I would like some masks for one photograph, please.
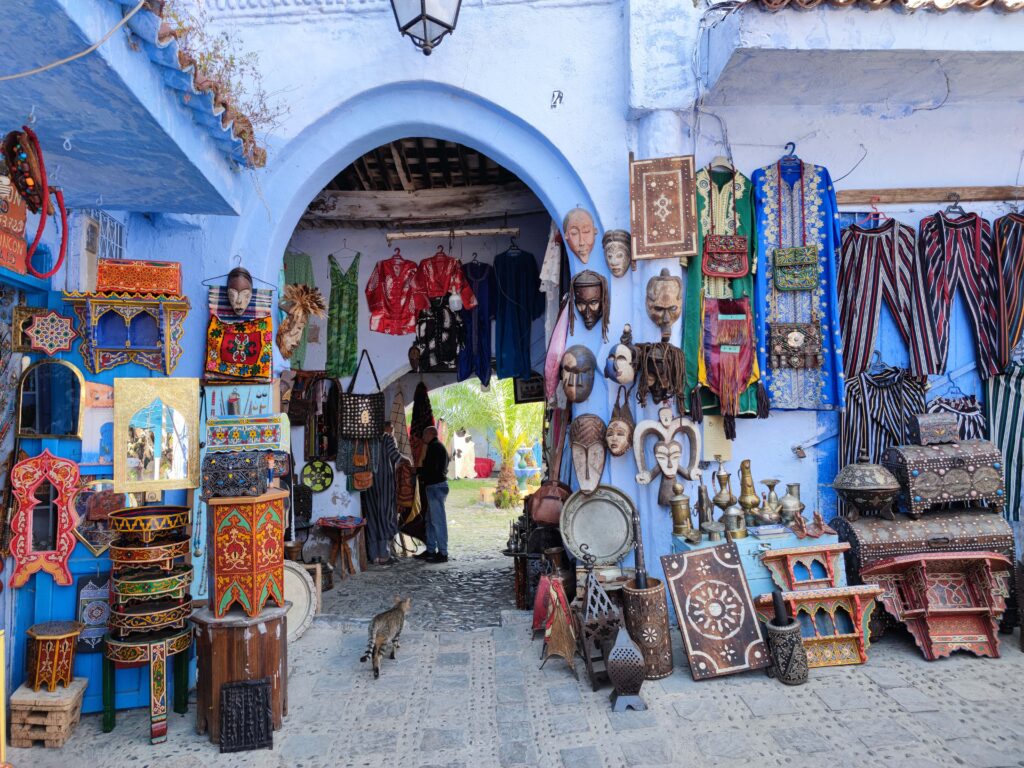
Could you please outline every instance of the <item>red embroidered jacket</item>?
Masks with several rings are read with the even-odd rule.
[[[380,261],[376,264],[365,289],[365,293],[370,311],[370,330],[393,335],[411,334],[415,332],[417,308],[414,291],[418,271],[416,263],[398,256]]]
[[[464,310],[470,310],[476,307],[477,300],[470,285],[464,276],[459,259],[441,253],[428,258],[420,262],[415,283],[415,299],[417,311],[430,307],[429,299],[437,298],[454,291],[460,295]]]

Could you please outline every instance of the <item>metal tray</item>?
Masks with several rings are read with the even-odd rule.
[[[607,485],[599,485],[592,494],[587,495],[577,492],[571,495],[563,505],[559,526],[564,543],[569,552],[580,562],[584,561],[581,545],[587,545],[589,554],[596,558],[595,566],[614,565],[634,547],[634,535],[632,518],[633,502],[627,495],[617,488]]]

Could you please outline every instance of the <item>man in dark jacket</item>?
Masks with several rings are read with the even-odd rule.
[[[447,482],[447,474],[449,457],[446,448],[439,440],[436,427],[429,427],[423,431],[423,439],[426,444],[426,451],[419,473],[419,477],[425,488],[428,506],[426,551],[419,557],[430,563],[443,563],[448,561],[448,536],[445,504],[449,489]]]

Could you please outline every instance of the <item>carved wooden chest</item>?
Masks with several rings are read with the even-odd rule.
[[[227,453],[210,453],[204,457],[201,472],[202,498],[206,499],[220,497],[258,496],[266,492],[270,473],[270,458],[268,452],[254,451],[240,451]]]
[[[966,502],[974,506],[986,501],[991,510],[1002,513],[1005,497],[1002,453],[992,442],[981,440],[969,440],[955,443],[891,447],[884,453],[882,465],[896,476],[902,487],[896,501],[900,510],[916,518],[938,505],[953,502]]]
[[[995,552],[1012,558],[1014,554],[1013,530],[1003,517],[984,510],[936,511],[921,519],[912,519],[901,515],[891,522],[877,517],[862,517],[854,522],[839,516],[829,522],[842,541],[851,544],[845,555],[847,576],[852,584],[862,584],[861,569],[885,559],[901,556],[934,552]],[[1011,598],[1001,624],[1001,631],[1010,632],[1017,622],[1015,603]],[[882,629],[885,623],[873,622],[873,632]]]
[[[210,605],[216,618],[223,617],[233,603],[238,602],[250,617],[257,616],[268,601],[284,607],[283,576],[284,501],[289,492],[282,490],[271,490],[261,496],[249,497],[213,498],[208,501],[212,528],[214,556]]]
[[[912,444],[921,446],[954,443],[959,441],[959,428],[956,416],[950,413],[925,413],[911,416],[909,426],[909,440]]]

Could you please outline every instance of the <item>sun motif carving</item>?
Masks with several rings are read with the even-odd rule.
[[[73,341],[79,336],[74,328],[72,318],[60,315],[53,310],[43,315],[35,316],[30,324],[24,332],[25,336],[29,339],[32,350],[41,351],[51,356],[59,352],[70,351]]]
[[[730,638],[736,635],[742,627],[745,617],[745,610],[740,596],[734,587],[722,581],[716,580],[706,580],[698,583],[687,596],[685,610],[688,622],[702,635],[710,639],[721,640]]]

